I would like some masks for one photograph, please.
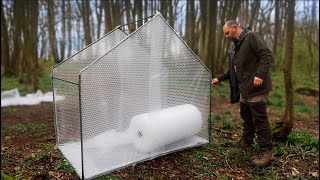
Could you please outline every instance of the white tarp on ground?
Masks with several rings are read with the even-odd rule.
[[[41,90],[39,90],[35,93],[28,94],[25,96],[20,96],[20,94],[17,88],[10,90],[1,92],[1,107],[9,106],[24,105],[34,105],[39,104],[42,102],[53,102],[53,97],[52,92],[48,92],[44,94],[43,94]]]

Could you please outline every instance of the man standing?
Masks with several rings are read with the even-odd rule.
[[[223,31],[226,37],[233,42],[232,46],[229,52],[229,70],[225,73],[213,79],[211,83],[215,86],[221,81],[230,80],[231,96],[231,103],[235,103],[240,101],[240,113],[241,117],[244,121],[242,138],[237,144],[239,147],[244,148],[250,147],[254,142],[255,133],[258,135],[256,140],[260,148],[260,154],[253,159],[252,163],[255,165],[261,167],[266,166],[272,158],[272,134],[269,123],[267,114],[266,105],[268,93],[271,89],[271,79],[269,69],[272,64],[272,54],[263,38],[260,34],[241,28],[237,22],[233,20],[228,20],[223,27]]]

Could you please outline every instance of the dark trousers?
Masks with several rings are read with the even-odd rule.
[[[256,140],[259,146],[261,151],[265,151],[273,149],[272,148],[272,134],[268,119],[266,108],[266,102],[262,101],[258,102],[240,102],[240,111],[241,117],[244,121],[243,137],[242,137],[244,142],[248,144],[253,144],[254,142],[255,133],[257,134],[257,138]]]

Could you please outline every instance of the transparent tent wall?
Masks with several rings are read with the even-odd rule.
[[[160,14],[158,14],[103,56],[81,71],[81,80],[80,85],[83,151],[83,168],[84,178],[92,178],[126,166],[133,163],[151,159],[178,150],[201,145],[208,142],[208,121],[210,102],[210,87],[211,73],[197,57],[177,35]],[[197,108],[201,114],[201,128],[197,135],[184,137],[173,142],[162,144],[148,152],[144,152],[135,147],[133,136],[129,131],[133,118],[146,113],[157,112],[161,110],[186,104],[190,104]],[[151,127],[155,130],[169,128],[173,125],[168,122],[167,127]],[[173,127],[179,132],[183,132],[184,124],[182,120],[181,127]],[[80,143],[69,145],[75,147],[74,151],[80,150]],[[82,169],[79,163],[75,169]]]
[[[79,77],[80,71],[99,57],[104,54],[117,44],[127,36],[119,27],[116,28],[78,52],[55,66],[52,70],[52,85],[54,97],[54,114],[56,134],[56,140],[57,138],[56,146],[60,149],[63,154],[71,163],[75,168],[75,164],[82,164],[81,150],[75,152],[64,149],[69,144],[75,142],[79,142],[81,138],[80,104],[79,97]],[[81,176],[82,169],[81,166],[76,168],[78,173]],[[74,159],[77,161],[71,160],[69,159]]]

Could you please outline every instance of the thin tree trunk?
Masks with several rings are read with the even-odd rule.
[[[105,26],[105,34],[112,30],[112,24],[113,24],[112,20],[112,16],[111,11],[112,13],[111,7],[110,0],[101,0],[101,3],[103,3],[104,11],[105,11],[104,18],[105,24],[104,22]]]
[[[207,21],[207,11],[208,7],[207,4],[207,0],[200,0],[200,16],[201,26],[200,31],[199,48],[200,49],[199,56],[201,60],[208,66],[209,66],[209,60],[205,58],[204,54],[206,53],[204,52],[209,50],[204,48],[205,46],[206,29]]]
[[[62,30],[61,28],[62,34],[62,39],[60,41],[60,54],[61,52],[60,56],[61,60],[64,60],[65,56],[65,52],[66,32],[66,17],[65,13],[66,15],[65,8],[65,0],[60,1],[62,2],[61,8],[62,16]]]
[[[131,24],[128,24],[128,28],[130,33],[134,31],[135,30],[132,23],[130,22],[132,22],[131,15],[131,7],[130,0],[125,0],[125,7],[127,20],[128,21],[126,22]]]
[[[100,38],[101,25],[102,17],[102,10],[103,7],[102,4],[101,0],[99,4],[98,1],[99,0],[95,0],[95,5],[96,5],[95,9],[97,20],[97,39]]]
[[[54,5],[54,1],[52,0],[47,0],[48,6],[47,12],[48,16],[48,30],[50,46],[51,51],[51,55],[55,62],[58,63],[61,61],[58,55],[57,46],[56,38],[55,25],[55,18]]]
[[[167,20],[167,0],[161,0],[160,3],[160,12],[165,19]]]
[[[20,21],[23,19],[24,15],[24,8],[23,1],[18,0],[14,0],[13,3],[13,16],[12,20],[13,28],[13,50],[11,58],[10,71],[18,77],[20,82],[23,82],[22,71],[22,54],[21,50],[23,45],[22,44],[22,24]]]
[[[3,68],[3,74],[6,75],[10,74],[9,71],[10,56],[9,51],[9,43],[7,21],[4,14],[3,4],[3,0],[1,0],[1,65]],[[1,70],[2,72],[2,69]]]
[[[148,0],[145,0],[144,3],[144,18],[148,17]],[[144,22],[145,23],[149,20],[147,19],[145,19]]]
[[[38,37],[37,39],[38,33],[37,35],[38,29],[38,18],[39,6],[38,1],[30,0],[26,0],[24,1],[25,5],[25,11],[23,25],[23,35],[25,42],[23,48],[23,59],[26,66],[27,80],[29,83],[30,81],[33,86],[33,90],[37,90],[39,87],[39,81],[38,77],[40,72],[39,71],[38,60],[37,51]]]
[[[143,22],[142,19],[143,15],[142,0],[139,0],[135,2],[138,3],[134,5],[138,8],[136,9],[137,11],[137,20],[138,20],[137,24],[137,28],[141,26],[142,26]]]
[[[172,28],[174,28],[174,25],[176,17],[173,12],[174,8],[173,5],[173,1],[172,0],[168,0],[168,5],[169,19],[169,23]]]
[[[294,93],[293,95],[292,73],[293,58],[294,36],[294,32],[295,32],[294,28],[295,4],[295,0],[286,0],[288,6],[287,10],[287,14],[286,35],[287,33],[286,40],[285,54],[284,69],[284,79],[286,98],[285,113],[282,118],[283,123],[280,129],[279,129],[274,133],[274,137],[277,138],[285,138],[288,136],[292,129],[294,124],[294,112],[293,101]]]
[[[278,18],[280,18],[279,14],[280,16],[279,10],[280,12],[280,1],[275,1],[275,23],[274,34],[273,49],[273,54],[276,55],[277,53],[278,37],[278,36],[280,32],[280,22],[279,24],[280,19]]]
[[[67,25],[68,35],[68,57],[70,57],[72,53],[72,33],[71,35],[72,28],[72,12],[71,5],[70,1],[67,1],[67,10],[68,8],[67,13],[68,21]]]

